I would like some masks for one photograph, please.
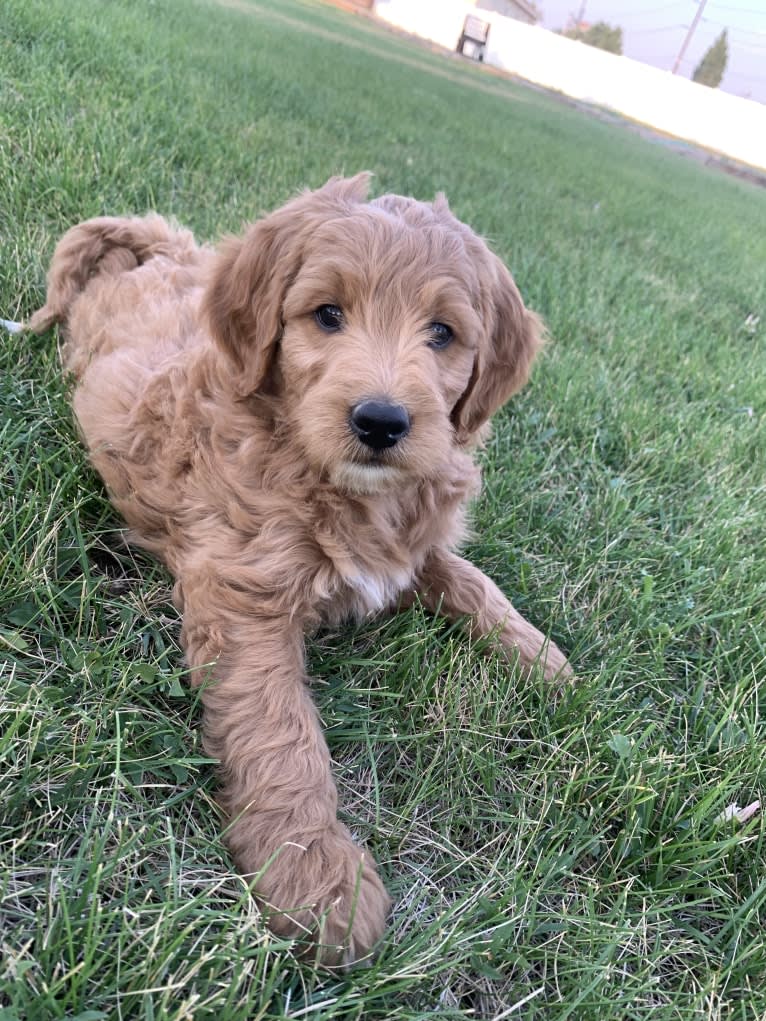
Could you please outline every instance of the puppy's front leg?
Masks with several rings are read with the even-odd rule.
[[[484,636],[496,631],[500,642],[509,653],[517,655],[522,666],[527,669],[540,662],[546,679],[565,678],[572,674],[572,669],[562,652],[518,612],[495,584],[475,566],[447,549],[433,548],[417,578],[417,588],[422,602],[430,609],[452,619],[464,616],[468,618],[472,635]]]
[[[351,834],[336,818],[337,796],[331,773],[330,756],[305,679],[302,628],[287,616],[254,616],[252,599],[247,600],[250,616],[236,605],[247,597],[206,576],[204,587],[183,581],[184,625],[183,640],[195,683],[203,685],[205,748],[221,762],[224,783],[223,802],[231,820],[226,838],[239,869],[254,882],[255,893],[267,910],[270,927],[280,934],[320,943],[316,956],[325,964],[349,964],[369,954],[384,931],[390,900],[378,876],[371,855],[352,841]]]

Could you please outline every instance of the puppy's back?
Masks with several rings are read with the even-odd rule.
[[[158,214],[140,218],[99,217],[70,228],[57,245],[48,276],[46,304],[31,317],[30,328],[40,334],[56,322],[63,326],[66,340],[63,351],[65,367],[79,378],[95,355],[107,354],[119,347],[158,342],[174,333],[179,341],[179,303],[182,298],[186,301],[200,281],[202,269],[211,252],[197,246],[190,231],[174,227]],[[173,317],[176,321],[176,329],[168,328]],[[155,354],[161,358],[163,353],[159,348]]]

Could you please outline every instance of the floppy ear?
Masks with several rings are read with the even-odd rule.
[[[464,443],[516,392],[527,382],[533,361],[544,341],[544,326],[536,314],[526,309],[511,274],[497,257],[489,252],[491,279],[484,297],[482,315],[487,328],[479,343],[469,384],[453,409],[452,418],[458,443]]]
[[[238,376],[236,388],[239,397],[256,392],[264,381],[271,365],[282,330],[282,307],[285,295],[300,270],[306,240],[325,219],[348,212],[351,206],[366,199],[371,174],[364,172],[350,178],[332,178],[320,189],[302,194],[249,228],[242,238],[229,238],[221,245],[210,283],[203,298],[202,311],[209,323],[214,340],[231,360]]]

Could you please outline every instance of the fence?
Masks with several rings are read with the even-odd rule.
[[[756,167],[766,169],[766,105],[697,84],[663,70],[574,41],[545,30],[478,8],[461,0],[376,0],[375,13],[383,20],[454,51],[467,13],[479,16],[492,24],[484,62],[574,98],[606,107],[663,132],[700,145]]]

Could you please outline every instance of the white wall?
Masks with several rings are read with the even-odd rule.
[[[530,81],[578,99],[604,106],[673,136],[695,143],[766,170],[766,105],[708,88],[651,66],[566,39],[554,33],[474,7],[463,0],[376,0],[375,14],[394,25],[454,51],[467,12],[492,23],[485,61]]]

